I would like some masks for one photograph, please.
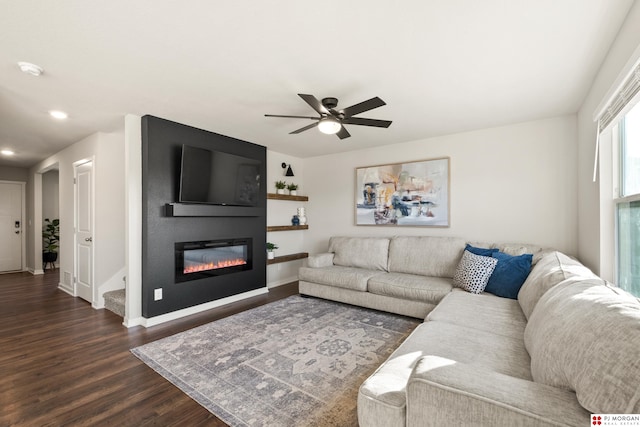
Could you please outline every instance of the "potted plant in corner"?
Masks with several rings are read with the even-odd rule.
[[[58,246],[60,229],[59,226],[59,219],[52,219],[46,218],[42,233],[43,241],[43,269],[46,269],[47,262],[52,265],[57,260],[59,244]]]
[[[284,191],[287,185],[285,181],[276,181],[275,184],[276,190],[276,194],[284,194]]]
[[[292,195],[297,195],[297,191],[298,185],[293,183],[287,185],[287,189],[289,190],[289,194]]]
[[[279,248],[278,247],[276,244],[269,242],[266,243],[267,255],[267,259],[274,259],[275,257],[275,255],[274,250]]]

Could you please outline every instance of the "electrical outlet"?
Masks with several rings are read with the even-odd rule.
[[[154,301],[162,300],[163,296],[162,292],[162,288],[157,288],[155,289],[154,290]]]

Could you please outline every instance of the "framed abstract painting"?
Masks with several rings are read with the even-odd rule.
[[[414,226],[449,227],[449,168],[450,158],[433,159],[356,168],[355,216],[357,225]]]

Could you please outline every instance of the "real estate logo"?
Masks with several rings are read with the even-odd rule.
[[[640,414],[591,414],[591,426],[616,427],[640,427]]]

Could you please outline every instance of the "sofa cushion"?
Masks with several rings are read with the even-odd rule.
[[[398,420],[393,425],[405,425],[406,386],[415,364],[425,355],[435,355],[515,377],[530,380],[530,360],[522,340],[468,328],[444,322],[432,321],[419,325],[391,356],[361,385],[358,400],[358,413],[367,419],[362,425],[380,425],[374,420]]]
[[[522,339],[527,321],[517,301],[512,299],[503,298],[487,293],[476,295],[471,294],[459,289],[453,289],[426,317],[426,321],[439,321],[506,336],[516,339]]]
[[[345,267],[355,267],[373,270],[381,270],[388,271],[389,238],[361,237],[352,237],[336,236],[330,238],[329,247],[329,251],[334,253],[333,264]]]
[[[532,254],[526,254],[514,256],[500,252],[491,253],[492,258],[497,258],[498,262],[486,286],[485,291],[504,298],[517,299],[519,290],[530,273],[532,260]]]
[[[495,268],[498,261],[494,258],[485,256],[477,255],[465,250],[461,259],[458,265],[452,281],[453,286],[461,288],[471,293],[478,294],[484,291],[489,279]]]
[[[319,254],[314,254],[309,256],[307,260],[307,265],[310,267],[315,268],[328,267],[333,265],[334,253],[321,253]]]
[[[517,243],[499,243],[492,246],[499,249],[499,251],[513,256],[517,256],[525,254],[532,254],[532,265],[535,265],[542,257],[551,252],[553,252],[553,250],[549,248],[544,248],[540,246],[531,244]]]
[[[590,414],[578,402],[573,392],[501,374],[493,371],[435,356],[425,356],[416,365],[407,385],[407,414],[406,427],[443,426],[526,426],[535,427],[590,426]],[[385,425],[383,422],[371,425]]]
[[[465,247],[465,250],[467,250],[472,253],[476,255],[487,256],[493,256],[491,255],[495,253],[500,251],[496,248],[490,248],[487,246],[480,246],[482,247],[474,246],[472,245],[467,243]]]
[[[381,270],[368,270],[360,268],[345,267],[339,266],[332,266],[328,267],[318,268],[301,267],[299,270],[299,280],[344,288],[354,290],[367,292],[367,283],[370,278],[378,274],[382,274]]]
[[[421,276],[399,273],[384,273],[375,276],[370,279],[368,283],[368,291],[375,294],[395,297],[404,299],[421,301],[434,304],[438,304],[452,289],[451,279],[446,278]]]
[[[403,237],[392,238],[389,247],[389,272],[395,272],[436,277],[445,277],[452,278],[465,247],[465,243],[463,239],[448,237]]]
[[[587,279],[573,278],[559,284],[544,294],[540,299],[530,318],[525,331],[525,342],[532,359],[532,374],[535,380],[553,386],[573,390],[580,404],[592,413],[640,413],[640,313],[640,300],[620,289],[604,284],[601,279]]]
[[[572,277],[597,278],[589,269],[577,261],[560,252],[554,251],[544,256],[532,269],[529,275],[520,289],[518,296],[518,300],[526,317],[529,318],[539,300],[544,293],[562,281]]]

